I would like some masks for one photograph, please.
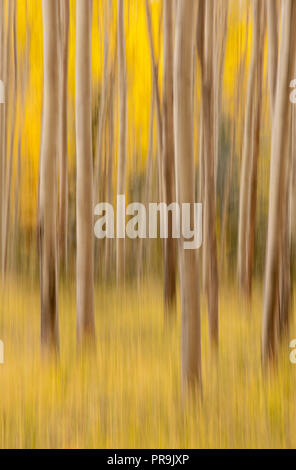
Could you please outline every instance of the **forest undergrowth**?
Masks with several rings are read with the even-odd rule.
[[[37,286],[19,279],[8,281],[1,294],[0,335],[5,347],[5,363],[0,366],[0,448],[230,448],[278,448],[295,447],[296,402],[295,398],[296,368],[289,360],[289,341],[296,336],[296,326],[291,324],[289,338],[283,341],[277,368],[269,379],[262,376],[260,353],[260,338],[262,303],[261,286],[255,286],[251,306],[245,305],[234,287],[222,287],[220,299],[220,342],[218,359],[209,346],[205,298],[202,298],[202,347],[203,387],[202,400],[182,400],[180,385],[180,312],[178,307],[175,320],[166,323],[163,316],[161,283],[147,279],[140,291],[135,284],[128,285],[122,294],[113,287],[96,287],[96,350],[81,358],[76,351],[75,324],[75,285],[60,290],[60,357],[57,363],[43,365],[40,350],[40,294]]]

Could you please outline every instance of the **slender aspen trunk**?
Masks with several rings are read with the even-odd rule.
[[[12,102],[11,128],[10,133],[9,157],[8,161],[7,180],[5,203],[4,224],[4,239],[3,268],[5,273],[7,269],[8,255],[8,242],[9,238],[10,218],[11,194],[12,178],[13,168],[14,146],[15,137],[16,119],[17,93],[18,80],[17,59],[17,48],[16,25],[16,0],[13,0],[13,56],[12,75],[13,79]]]
[[[77,339],[79,344],[89,341],[93,343],[95,339],[94,294],[94,247],[93,224],[93,173],[92,150],[92,136],[91,97],[92,93],[91,84],[91,46],[92,12],[93,0],[76,0],[76,18],[77,22],[76,31],[76,170],[77,174],[76,183],[77,240],[77,317]]]
[[[212,343],[216,348],[218,345],[218,275],[217,252],[216,227],[216,209],[215,196],[214,146],[213,139],[214,132],[213,123],[214,101],[213,82],[213,0],[207,0],[205,5],[204,50],[204,56],[202,64],[202,108],[204,139],[205,188],[205,202],[204,206],[205,224],[205,235],[207,239],[208,249],[207,285],[208,303],[209,330]]]
[[[295,255],[296,251],[296,110],[294,105],[291,112],[291,126],[292,124],[291,133],[291,167],[290,182],[291,186],[290,191],[290,209],[289,216],[290,220],[291,252],[291,273],[292,277],[291,282],[292,286],[294,284],[295,276],[295,271],[296,259]]]
[[[174,122],[175,138],[176,172],[178,176],[178,193],[179,203],[194,203],[195,199],[194,157],[193,142],[193,105],[192,98],[193,76],[193,56],[194,36],[197,4],[195,0],[188,0],[178,3],[177,10],[174,64]],[[182,379],[183,391],[195,389],[201,389],[201,345],[200,312],[199,275],[197,256],[197,252],[193,250],[185,250],[182,238],[179,245],[181,294],[182,324]]]
[[[283,230],[283,223],[286,223],[283,216],[285,199],[283,193],[286,183],[287,166],[288,162],[287,141],[289,111],[289,81],[294,68],[294,54],[293,45],[295,40],[296,22],[296,3],[292,0],[288,0],[283,3],[282,16],[282,37],[281,41],[276,94],[272,137],[269,202],[268,225],[265,278],[263,310],[262,339],[262,361],[265,368],[270,365],[275,357],[277,344],[276,337],[277,306],[279,299],[279,279],[281,244]]]
[[[278,47],[279,37],[278,14],[278,10],[276,1],[272,0],[267,3],[268,25],[268,75],[270,102],[270,114],[271,128],[273,132],[275,100],[277,84],[278,70]],[[288,316],[290,291],[287,287],[289,283],[289,275],[286,273],[290,270],[289,236],[289,228],[285,225],[283,228],[282,240],[280,244],[281,256],[281,264],[279,270],[279,289],[277,306],[278,310],[276,314],[277,319],[275,328],[276,332],[275,336],[281,336],[286,328],[281,324],[286,323]],[[283,205],[288,205],[289,203],[288,189],[285,193],[286,201]],[[286,150],[290,155],[290,150]],[[285,317],[283,321],[283,316]]]
[[[207,212],[206,206],[205,187],[205,176],[204,133],[203,112],[202,114],[202,108],[199,119],[199,192],[199,201],[202,201],[203,205],[203,215]],[[197,31],[197,47],[201,70],[204,66],[204,15],[205,9],[203,0],[199,2]],[[208,272],[208,241],[206,235],[206,224],[203,223],[203,241],[201,249],[202,269],[202,291],[207,292]]]
[[[153,131],[154,121],[155,99],[155,95],[154,90],[152,92],[150,112],[149,132],[148,149],[147,161],[145,175],[144,203],[145,204],[146,212],[147,213],[151,199],[152,193],[152,184],[153,162],[153,139],[154,135]],[[143,275],[144,251],[144,239],[140,239],[139,252],[138,274],[139,284]],[[146,252],[148,247],[150,247],[150,240],[145,240]],[[147,255],[146,259],[147,261],[146,265],[150,265],[150,255]]]
[[[43,349],[58,352],[59,346],[58,307],[57,269],[56,211],[56,172],[58,132],[58,122],[57,118],[59,105],[59,80],[57,64],[58,60],[58,51],[56,38],[58,31],[58,15],[57,2],[50,0],[42,0],[43,24],[44,82],[43,122],[40,165],[39,221],[40,240],[39,238],[41,277],[41,342]]]
[[[250,161],[250,178],[248,190],[247,215],[246,255],[247,257],[245,287],[247,296],[250,297],[252,290],[252,275],[254,259],[254,247],[256,222],[257,204],[257,179],[260,139],[261,117],[263,78],[264,45],[265,31],[265,10],[263,5],[258,11],[260,26],[258,49],[258,56],[256,74],[256,85],[253,109],[252,138],[252,149]]]
[[[7,24],[6,31],[4,51],[4,69],[3,76],[4,74],[5,94],[6,100],[10,99],[11,85],[11,66],[10,68],[12,54],[11,47],[11,43],[13,15],[13,2],[8,2]],[[7,180],[6,182],[7,159],[7,153],[8,131],[8,108],[5,104],[4,127],[4,159],[3,163],[4,179],[3,185],[4,197],[5,201],[6,188]],[[4,207],[3,209],[3,218],[4,216]],[[4,235],[3,237],[3,243],[4,241]]]
[[[206,204],[205,191],[205,166],[204,143],[204,137],[203,122],[202,113],[201,111],[199,122],[200,129],[199,130],[199,201],[202,201],[203,205],[203,213],[205,213]],[[201,284],[203,293],[207,292],[208,272],[208,241],[206,235],[206,224],[203,224],[203,241],[201,249],[202,267],[202,280]]]
[[[235,136],[236,130],[235,119],[232,123],[231,140],[231,149],[229,159],[229,163],[227,167],[227,173],[224,192],[222,213],[221,232],[220,250],[221,254],[220,261],[220,272],[223,273],[223,270],[228,266],[225,266],[226,262],[227,236],[227,230],[228,216],[230,197],[232,181],[233,173],[233,165],[235,154],[236,137]]]
[[[239,127],[237,124],[237,120],[233,118],[232,122],[231,143],[231,152],[229,165],[225,187],[223,203],[222,219],[221,230],[221,250],[221,271],[222,273],[224,268],[226,257],[226,241],[227,233],[228,217],[229,207],[231,188],[233,168],[234,156],[235,158],[236,144],[238,140],[237,135]],[[247,54],[248,47],[249,23],[249,17],[247,20],[247,31],[244,50],[242,59],[239,65],[237,76],[235,90],[236,88],[236,97],[235,101],[236,105],[236,109],[240,114],[241,104],[241,91],[240,84],[243,83],[245,73],[245,69]]]
[[[293,105],[290,115],[290,141],[287,170],[286,179],[287,177],[287,186],[285,206],[286,210],[284,214],[286,218],[286,223],[282,239],[281,250],[282,250],[281,257],[282,262],[280,267],[279,302],[279,333],[280,339],[287,339],[290,329],[293,293],[293,271],[295,267],[295,221],[294,217],[295,211],[295,153],[295,108]]]
[[[202,106],[199,119],[199,191],[200,200],[203,204],[203,218],[204,216],[206,207],[205,188],[205,172],[204,149],[204,136],[203,123]],[[201,74],[204,67],[204,34],[205,0],[199,0],[197,17],[196,40],[197,51],[200,64]],[[206,226],[203,222],[203,243],[201,248],[202,260],[202,280],[201,284],[203,293],[207,292],[208,266],[208,250],[206,236],[205,234]]]
[[[22,165],[21,152],[23,135],[23,131],[25,115],[25,104],[26,92],[29,75],[29,60],[31,44],[31,31],[28,22],[28,14],[26,8],[26,22],[27,26],[26,31],[26,46],[24,54],[22,66],[20,72],[20,80],[19,84],[20,92],[20,118],[19,131],[17,143],[17,162],[16,177],[14,195],[14,216],[12,240],[11,246],[15,248],[15,241],[20,234],[19,217],[20,219],[20,194],[22,171]],[[17,251],[13,249],[14,257],[14,265],[17,267],[16,259]]]
[[[68,63],[69,41],[69,0],[60,0],[61,42],[61,83],[60,112],[60,138],[59,161],[59,247],[59,259],[62,267],[66,272],[67,268],[67,247],[68,215],[68,153],[67,149],[68,129],[67,108],[68,98]]]
[[[127,94],[126,71],[125,35],[124,20],[124,0],[118,0],[117,23],[118,47],[118,70],[119,92],[119,134],[118,161],[117,194],[119,195],[125,195],[126,175],[127,125]],[[116,268],[117,284],[124,281],[125,275],[125,239],[117,238]]]
[[[104,25],[104,41],[103,64],[103,75],[102,86],[100,90],[100,99],[98,115],[98,121],[96,137],[94,173],[94,192],[95,202],[105,200],[104,189],[106,179],[104,173],[106,171],[106,167],[104,164],[104,156],[106,156],[106,150],[105,145],[107,137],[106,130],[106,122],[108,103],[108,97],[107,99],[109,82],[108,72],[109,40],[108,34],[110,27],[109,19],[110,17],[109,12],[105,8]],[[99,262],[103,255],[103,250],[109,242],[107,238],[99,244],[95,244],[95,278],[97,278],[100,270],[100,265],[102,268],[102,263]]]
[[[165,201],[168,205],[175,201],[175,189],[174,148],[174,133],[173,110],[173,13],[171,0],[164,0],[163,27],[163,141],[163,152],[162,157],[164,177],[164,183]],[[166,313],[171,312],[175,302],[176,294],[176,240],[172,238],[172,217],[169,213],[168,226],[168,237],[165,241],[164,246],[164,301]]]
[[[22,133],[20,132],[18,136],[17,149],[17,159],[16,178],[14,196],[14,212],[13,233],[13,237],[12,235],[13,241],[12,246],[14,246],[15,240],[17,233],[19,226],[18,228],[19,214],[19,197],[20,191],[19,191],[21,183],[21,149],[22,137]]]
[[[215,196],[217,192],[216,190],[218,171],[219,144],[220,124],[221,106],[224,72],[226,45],[228,18],[228,0],[216,0],[214,3],[214,7],[217,31],[216,32],[214,44],[214,59],[213,66],[214,70],[213,74],[214,88],[214,150]]]
[[[109,45],[109,32],[111,24],[110,23],[110,4],[108,4],[107,12],[105,12],[104,49],[104,54],[103,77],[103,83],[100,96],[100,103],[98,121],[98,125],[96,141],[95,175],[94,176],[94,191],[95,197],[101,200],[102,194],[101,185],[103,182],[102,174],[103,148],[103,135],[105,120],[106,120],[107,104],[106,96],[108,93],[108,67]]]
[[[158,150],[157,155],[158,177],[159,187],[159,196],[162,201],[164,197],[163,168],[162,156],[163,142],[163,126],[161,110],[161,105],[159,89],[158,82],[158,67],[156,61],[153,41],[152,28],[151,12],[150,10],[149,1],[145,0],[146,14],[150,52],[152,72],[152,78],[153,86],[155,94],[156,112],[157,132],[157,146]]]
[[[2,240],[3,229],[2,231],[3,222],[4,193],[4,134],[5,105],[2,102],[0,105],[0,133],[1,131],[0,140],[0,264],[1,270],[3,265],[2,258],[3,251]],[[0,59],[0,80],[2,80],[4,87],[4,96],[5,94],[4,71],[4,48],[5,26],[5,19],[4,0],[0,0]]]
[[[107,202],[112,204],[113,200],[113,175],[114,153],[114,86],[115,74],[113,70],[110,76],[110,87],[108,109],[108,151],[107,174]],[[107,279],[111,272],[112,250],[112,240],[107,238],[105,248],[105,270],[106,277]]]
[[[273,116],[274,110],[277,79],[278,50],[278,22],[277,18],[278,14],[277,9],[277,0],[268,0],[266,4],[267,10],[268,32],[268,72],[269,84],[270,102],[271,116]]]
[[[7,190],[7,152],[8,144],[7,146],[8,138],[8,109],[7,104],[3,104],[3,120],[2,124],[3,128],[2,159],[2,180],[1,209],[2,226],[1,235],[1,246],[2,250],[1,263],[1,269],[2,279],[4,279],[6,258],[6,218]],[[3,73],[5,92],[5,101],[8,102],[11,97],[11,61],[10,59],[12,54],[11,47],[11,39],[13,27],[13,13],[14,3],[10,1],[7,6],[8,10],[7,15],[7,24],[5,38],[3,64]],[[16,112],[12,108],[12,113]]]
[[[240,288],[247,293],[246,281],[247,273],[247,232],[248,210],[248,190],[250,183],[250,157],[252,146],[252,117],[254,101],[254,95],[256,74],[256,70],[258,59],[258,46],[260,39],[260,13],[263,3],[259,0],[253,0],[253,41],[252,56],[248,82],[246,109],[244,130],[242,159],[241,170],[240,196],[239,207],[238,247],[238,276]]]
[[[283,196],[284,200],[283,207],[284,205],[283,218],[283,230],[280,251],[280,255],[281,263],[279,269],[279,280],[278,323],[277,327],[278,331],[278,339],[287,339],[289,329],[290,317],[291,291],[291,278],[290,274],[291,262],[290,264],[291,256],[291,230],[290,207],[291,180],[292,158],[291,131],[289,133],[289,144],[286,150],[288,153],[287,160],[288,158],[287,166],[285,190]],[[289,123],[290,131],[292,130],[291,111],[289,114]]]

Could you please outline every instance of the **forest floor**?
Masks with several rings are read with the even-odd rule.
[[[40,355],[40,312],[39,289],[25,281],[10,281],[5,288],[0,305],[0,337],[5,347],[5,363],[0,366],[0,448],[246,448],[296,447],[295,433],[296,413],[296,366],[289,362],[289,340],[296,338],[296,329],[293,322],[289,336],[281,351],[276,372],[270,380],[264,380],[261,373],[260,344],[262,301],[259,286],[254,291],[251,309],[245,306],[233,288],[222,288],[220,300],[220,335],[219,362],[211,350],[209,345],[205,298],[202,302],[203,401],[182,403],[180,389],[180,313],[178,308],[177,320],[169,325],[163,321],[161,282],[147,281],[140,295],[134,285],[128,286],[123,294],[110,287],[96,288],[96,319],[97,351],[82,359],[76,356],[75,335],[75,285],[60,290],[60,333],[61,345],[59,364],[42,363]]]

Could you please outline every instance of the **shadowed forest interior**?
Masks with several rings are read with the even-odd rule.
[[[0,448],[293,448],[296,417],[295,391],[296,334],[294,297],[296,242],[296,0],[0,0],[0,78],[4,85],[4,98],[0,108],[0,338],[5,357],[0,369]],[[197,249],[184,249],[184,234],[174,238],[173,211],[168,211],[166,239],[158,228],[157,237],[96,238],[94,228],[99,215],[94,207],[103,202],[113,206],[116,222],[117,195],[125,195],[126,203],[139,202],[148,210],[149,203],[181,204],[202,203],[202,246]]]

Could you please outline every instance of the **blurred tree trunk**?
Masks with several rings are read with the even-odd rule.
[[[291,217],[290,219],[291,191],[292,157],[292,125],[291,112],[289,112],[289,144],[286,149],[287,155],[286,185],[283,195],[284,200],[283,205],[284,209],[283,214],[283,230],[280,251],[279,282],[279,293],[276,332],[279,340],[287,338],[290,320],[291,294],[291,277],[290,273],[291,265]]]
[[[56,174],[58,131],[59,89],[58,60],[58,49],[56,40],[58,32],[58,3],[51,0],[42,0],[43,22],[44,82],[43,121],[40,166],[39,231],[40,235],[39,244],[40,249],[41,285],[41,342],[44,349],[51,350],[57,353],[59,348],[58,307],[57,268],[56,214]]]
[[[227,249],[227,231],[229,211],[229,207],[231,190],[233,171],[233,164],[235,156],[237,142],[239,140],[237,136],[239,129],[238,123],[241,112],[241,101],[242,101],[240,84],[244,82],[248,46],[249,28],[249,15],[247,15],[247,31],[245,39],[245,44],[242,58],[239,65],[235,85],[236,95],[235,99],[237,119],[232,119],[231,142],[231,151],[226,180],[224,193],[221,229],[221,241],[220,245],[221,255],[221,272],[222,274],[225,267]]]
[[[265,368],[270,364],[275,357],[277,346],[277,333],[276,329],[277,317],[277,307],[279,300],[279,286],[281,258],[281,246],[283,234],[287,221],[285,215],[285,203],[284,190],[287,184],[287,174],[288,156],[287,147],[288,143],[289,97],[288,91],[291,74],[294,70],[294,50],[296,27],[296,3],[292,0],[287,0],[282,7],[282,33],[278,71],[278,81],[276,91],[272,138],[271,153],[270,185],[269,200],[268,226],[264,292],[262,338],[262,361]]]
[[[201,111],[199,121],[199,201],[203,201],[203,212],[205,213],[206,202],[205,193],[205,166],[204,143],[204,137],[203,122],[202,113]],[[203,241],[201,249],[202,267],[202,291],[205,292],[207,291],[208,272],[208,241],[206,237],[206,226],[203,222]]]
[[[164,193],[163,170],[162,154],[163,144],[163,126],[161,110],[161,105],[159,89],[158,82],[158,66],[156,62],[154,46],[153,42],[152,27],[151,12],[150,10],[149,1],[145,0],[146,17],[147,23],[150,52],[152,72],[152,82],[155,94],[156,111],[157,133],[157,156],[158,178],[158,186],[159,198],[162,202],[164,197]]]
[[[248,83],[244,130],[243,143],[243,151],[242,155],[241,172],[239,211],[238,244],[238,275],[239,285],[243,292],[247,294],[247,270],[248,256],[247,235],[248,213],[248,192],[250,185],[250,156],[252,149],[253,142],[252,135],[252,117],[254,110],[255,84],[256,82],[256,70],[258,62],[258,46],[260,42],[260,12],[262,8],[262,4],[261,0],[253,0],[253,40],[252,55]]]
[[[277,4],[277,0],[269,0],[266,4],[267,11],[268,31],[268,75],[269,81],[270,103],[270,113],[273,117],[275,103],[275,99],[277,79],[278,52],[278,19]]]
[[[220,132],[221,106],[223,85],[226,45],[228,19],[228,0],[214,0],[214,17],[215,21],[214,40],[214,48],[213,52],[214,56],[213,63],[214,72],[213,70],[214,98],[214,159],[215,197],[216,195],[216,190],[219,159],[219,138]]]
[[[163,164],[164,180],[165,201],[168,205],[176,201],[175,186],[174,146],[173,98],[173,5],[171,0],[164,0],[163,27],[163,150],[162,160]],[[164,296],[165,312],[170,313],[176,301],[176,240],[172,238],[172,217],[169,213],[168,222],[168,237],[164,242]]]
[[[111,204],[113,203],[113,174],[114,152],[114,103],[115,69],[115,64],[109,76],[109,93],[108,108],[107,112],[108,114],[108,151],[107,174],[107,202]],[[106,242],[105,249],[105,274],[107,279],[110,275],[111,271],[112,251],[113,244],[111,239],[108,238],[104,241]]]
[[[66,271],[67,269],[67,243],[68,221],[68,153],[67,149],[68,129],[67,108],[68,98],[68,63],[69,41],[69,0],[60,0],[60,57],[61,85],[60,108],[60,116],[61,120],[60,125],[59,160],[59,259],[61,267]]]
[[[108,2],[107,10],[105,8],[104,25],[105,23],[104,34],[104,52],[103,75],[103,82],[100,94],[100,102],[98,120],[98,126],[96,140],[96,153],[95,164],[94,187],[94,191],[95,197],[101,200],[103,195],[101,186],[103,182],[102,174],[103,148],[103,136],[104,126],[106,118],[107,106],[107,102],[106,97],[108,93],[108,87],[109,83],[108,76],[109,44],[109,32],[111,27],[110,16],[110,2]]]
[[[292,261],[293,262],[292,269],[293,274],[295,270],[295,265],[296,241],[296,110],[294,105],[291,114],[291,121],[292,125],[291,132],[291,167],[290,182],[291,186],[290,195],[290,213],[289,215],[290,219],[291,239]]]
[[[17,164],[14,197],[14,215],[13,230],[11,246],[14,248],[16,247],[15,242],[19,240],[20,230],[20,191],[22,179],[22,168],[21,155],[23,131],[25,116],[25,103],[27,86],[29,78],[30,68],[31,33],[31,29],[28,20],[27,4],[26,7],[26,44],[21,65],[19,74],[20,78],[19,80],[20,96],[20,108],[19,127],[17,143]],[[13,251],[14,259],[14,265],[17,269],[18,265],[17,262],[18,250],[14,249]]]
[[[99,201],[106,201],[106,192],[108,184],[107,180],[109,156],[108,141],[110,140],[108,136],[108,124],[110,101],[110,92],[113,85],[112,78],[114,74],[115,64],[117,57],[117,49],[115,44],[114,59],[112,65],[109,57],[110,45],[110,34],[112,23],[112,0],[109,0],[104,8],[104,36],[103,67],[103,75],[102,84],[100,88],[99,95],[98,124],[96,134],[94,180],[94,187],[95,203]],[[110,264],[106,257],[112,244],[111,240],[107,238],[95,245],[95,277],[96,279],[103,268],[106,275],[109,268]],[[105,257],[106,263],[100,262]],[[102,14],[98,12],[98,17]]]
[[[3,121],[3,131],[2,160],[2,177],[1,212],[2,225],[1,236],[1,270],[2,278],[4,280],[6,256],[6,204],[8,200],[7,197],[7,168],[8,128],[9,130],[8,121],[9,116],[8,111],[9,109],[7,105],[11,98],[11,57],[12,53],[11,48],[11,39],[13,28],[13,3],[11,0],[7,5],[7,19],[3,59],[3,79],[5,90],[5,98],[6,104],[4,104]]]
[[[261,112],[262,104],[263,73],[264,59],[264,44],[266,24],[264,4],[260,4],[258,11],[259,21],[259,33],[258,37],[259,41],[257,45],[258,52],[256,73],[255,80],[255,92],[253,108],[252,137],[251,136],[252,144],[249,168],[250,174],[250,181],[248,189],[247,216],[247,234],[246,243],[247,257],[245,287],[248,298],[251,296],[252,286],[252,276],[254,260],[254,248],[256,221],[257,205],[257,181],[258,163],[260,143]]]
[[[5,273],[7,269],[8,255],[8,246],[10,222],[11,191],[13,170],[14,148],[16,121],[17,93],[18,80],[17,59],[16,12],[16,0],[12,0],[12,7],[13,11],[12,16],[12,25],[13,47],[13,52],[11,72],[12,82],[13,83],[11,105],[10,139],[9,146],[9,155],[7,173],[7,179],[5,199],[4,226],[4,239],[3,268]]]
[[[1,102],[0,107],[0,133],[1,131],[0,140],[0,266],[2,271],[2,264],[3,266],[2,258],[3,248],[2,244],[3,244],[2,236],[3,232],[2,228],[3,224],[3,218],[4,196],[4,157],[5,159],[4,150],[4,134],[5,130],[4,126],[5,114],[5,104]],[[0,0],[0,60],[0,79],[2,80],[4,88],[3,92],[5,97],[5,88],[6,84],[4,80],[5,48],[4,40],[5,36],[5,15],[4,0]]]
[[[208,299],[208,312],[210,337],[214,347],[218,347],[218,274],[217,251],[216,226],[215,176],[214,147],[214,100],[213,77],[213,60],[214,62],[213,47],[214,33],[213,28],[214,24],[213,19],[214,5],[213,0],[207,0],[202,8],[203,0],[200,3],[199,16],[203,13],[204,23],[204,37],[202,41],[203,48],[198,50],[201,64],[202,82],[202,110],[204,141],[204,160],[205,182],[204,220],[205,228],[205,235],[207,246],[207,280],[206,284]]]
[[[154,126],[155,97],[155,93],[153,88],[152,92],[150,112],[149,128],[148,151],[146,167],[145,176],[144,201],[146,212],[147,213],[149,209],[149,202],[151,202],[152,194],[153,161]],[[146,268],[149,272],[151,261],[150,254],[151,242],[149,239],[145,240],[140,238],[139,243],[139,252],[138,275],[139,287],[143,276],[143,263],[145,263]],[[146,257],[144,260],[144,241],[145,243],[146,253]]]
[[[126,70],[125,36],[124,19],[124,0],[118,0],[117,23],[118,47],[118,70],[119,92],[119,137],[118,160],[117,194],[118,195],[125,195],[126,173],[126,158],[127,136],[127,93]],[[125,239],[117,238],[116,268],[117,284],[124,281],[125,275]]]
[[[76,183],[77,241],[77,335],[78,345],[89,340],[92,344],[95,340],[94,297],[94,248],[93,225],[93,171],[92,148],[92,114],[91,97],[92,93],[91,80],[91,46],[92,14],[93,0],[76,0],[76,19],[77,23],[76,30],[76,168],[77,175]]]
[[[285,212],[283,216],[287,220],[287,224],[283,228],[282,240],[280,245],[281,255],[281,264],[279,270],[279,290],[277,306],[276,321],[276,336],[283,337],[288,331],[289,315],[291,296],[290,261],[291,240],[290,233],[292,227],[290,223],[289,213],[290,199],[290,184],[284,193],[285,203],[284,201]],[[278,10],[276,1],[272,0],[267,5],[269,38],[268,57],[268,73],[270,97],[270,114],[271,128],[273,131],[274,119],[274,112],[277,83],[278,63],[278,47],[279,37],[278,14]],[[292,158],[290,154],[293,152],[293,140],[290,148],[285,150],[288,152],[288,168],[291,164],[290,159]],[[292,116],[288,115],[293,126]],[[289,179],[289,169],[286,177]]]
[[[178,185],[178,195],[179,203],[190,203],[192,207],[195,200],[193,132],[193,104],[192,99],[193,77],[193,52],[196,11],[197,4],[195,0],[186,0],[186,2],[179,2],[177,8],[174,65],[174,109],[176,170]],[[200,312],[199,274],[196,250],[185,250],[183,244],[184,240],[181,238],[179,247],[182,321],[182,378],[183,390],[201,388],[201,345]]]
[[[292,106],[291,114],[290,118],[291,124],[290,140],[289,159],[287,173],[288,183],[286,195],[287,224],[282,239],[282,259],[280,275],[280,290],[279,313],[280,331],[279,331],[281,338],[287,338],[290,329],[293,293],[295,265],[295,259],[296,221],[295,217],[296,197],[296,158],[295,135],[296,127],[295,106]]]

